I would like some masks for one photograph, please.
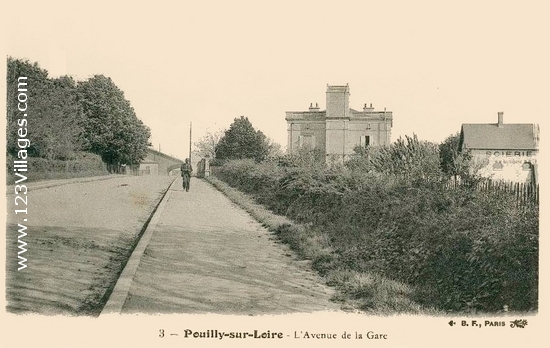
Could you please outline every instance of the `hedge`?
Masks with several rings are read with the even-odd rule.
[[[245,160],[227,162],[217,170],[217,176],[232,186],[255,197],[257,201],[277,213],[321,230],[329,237],[335,252],[336,262],[330,262],[331,267],[363,272],[375,272],[392,279],[405,282],[415,289],[413,295],[416,301],[448,311],[468,312],[473,311],[496,312],[507,306],[510,310],[527,311],[538,309],[538,206],[528,210],[517,208],[513,195],[500,192],[477,191],[470,187],[449,188],[437,181],[406,180],[396,176],[368,173],[343,167],[305,166],[288,166],[276,161],[257,163]]]
[[[34,181],[48,179],[57,179],[88,176],[103,175],[109,174],[105,165],[100,156],[91,153],[81,152],[76,155],[74,159],[70,160],[52,160],[36,157],[31,157],[27,159],[28,165],[28,171],[24,174],[28,177],[28,181]],[[13,184],[15,180],[13,164],[14,158],[8,154],[7,161],[7,185]]]

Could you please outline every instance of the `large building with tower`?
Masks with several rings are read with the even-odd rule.
[[[301,149],[317,150],[324,154],[327,160],[336,159],[344,160],[354,153],[354,148],[358,146],[366,146],[389,145],[393,120],[392,111],[375,111],[371,104],[365,104],[362,111],[352,109],[349,105],[350,90],[348,85],[339,85],[335,86],[327,85],[326,98],[326,110],[320,110],[318,103],[311,103],[308,111],[287,111],[286,116],[288,136],[287,149],[288,154],[295,154]]]

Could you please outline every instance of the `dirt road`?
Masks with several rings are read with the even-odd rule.
[[[82,182],[75,180],[66,180],[31,183],[27,194],[28,208],[27,221],[23,221],[23,216],[13,214],[14,206],[13,189],[7,197],[8,220],[6,237],[6,295],[8,312],[74,315],[98,315],[103,305],[106,292],[113,286],[141,229],[173,178],[167,177],[143,177],[115,176],[111,178],[95,178],[102,180]],[[27,260],[26,267],[18,272],[17,251],[18,222],[27,226],[23,239],[27,250],[23,255]]]

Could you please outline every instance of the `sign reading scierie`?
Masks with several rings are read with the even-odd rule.
[[[513,156],[520,157],[531,157],[533,156],[533,152],[529,150],[525,151],[486,151],[486,155],[488,156],[492,156],[493,155],[497,157],[501,156],[506,157],[515,157]]]

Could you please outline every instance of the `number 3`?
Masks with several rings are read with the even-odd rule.
[[[159,332],[159,337],[162,338],[164,337],[164,329],[160,329]]]

